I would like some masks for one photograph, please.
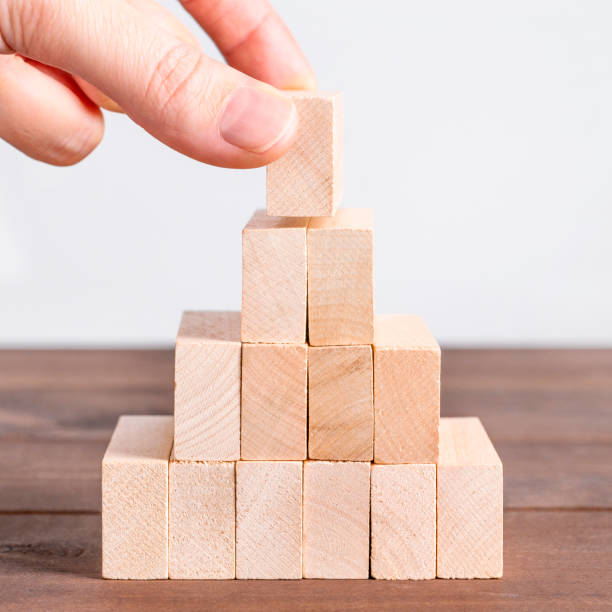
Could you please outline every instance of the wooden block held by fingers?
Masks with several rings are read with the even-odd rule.
[[[371,573],[374,578],[383,579],[433,579],[436,575],[436,464],[374,465],[371,469]]]
[[[169,578],[174,579],[235,579],[235,462],[180,462],[171,457],[169,479]]]
[[[334,217],[311,219],[308,228],[308,329],[309,343],[314,346],[372,344],[374,319],[373,310],[373,211],[369,209],[356,209],[341,208]]]
[[[435,463],[438,459],[438,437],[440,406],[440,379],[441,357],[440,347],[421,318],[413,315],[375,315],[373,356],[374,360],[374,404],[375,426],[374,459],[375,463]]]
[[[293,343],[304,343],[306,339],[307,269],[307,258],[306,235],[308,219],[294,218],[267,217],[264,210],[257,210],[243,230],[242,237],[242,315],[241,336],[242,342]]]
[[[173,436],[172,416],[123,416],[119,419],[102,461],[102,577],[113,579],[168,579],[168,465]]]
[[[240,455],[240,392],[241,368],[240,313],[217,311],[187,311],[183,315],[176,342],[175,359],[175,402],[174,406],[175,422],[174,454],[177,460],[216,461],[236,461]]]
[[[241,461],[236,463],[236,577],[240,579],[298,579],[302,577],[302,462],[286,461]]]
[[[332,216],[343,196],[343,94],[300,91],[290,93],[295,103],[299,120],[298,130],[296,140],[287,153],[267,167],[267,214],[286,217],[317,216]]]
[[[442,418],[440,424],[440,451],[437,480],[438,501],[437,574],[438,578],[501,578],[503,571],[503,470],[501,461],[479,419],[475,417],[462,418]]]
[[[369,575],[369,563],[370,475],[370,464],[363,462],[343,462],[305,461],[304,466],[304,507],[303,574],[305,578],[367,579]]]
[[[304,460],[306,456],[307,410],[307,365],[308,347],[304,344],[243,344],[242,361],[241,449],[241,457],[245,460]]]
[[[309,374],[308,378],[309,400],[309,428],[308,455],[310,459],[334,460],[371,461],[373,454],[373,432],[374,420],[372,390],[372,350],[369,346],[341,346],[309,347]]]

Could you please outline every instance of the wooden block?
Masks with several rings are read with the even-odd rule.
[[[317,346],[326,345],[342,345],[373,344],[373,211],[369,209],[340,209],[334,217],[311,219],[308,228],[308,327],[309,344]]]
[[[436,575],[436,464],[380,465],[373,464],[371,472],[371,573],[374,578],[383,579],[433,579]]]
[[[243,342],[304,343],[306,338],[307,265],[306,234],[308,219],[294,218],[267,217],[264,210],[257,210],[242,232],[242,318],[241,337]]]
[[[240,397],[241,367],[240,312],[205,311],[199,312],[184,312],[176,342],[175,361],[175,428],[174,453],[177,460],[225,461],[238,460],[240,453]]]
[[[169,485],[169,577],[173,579],[235,579],[235,462],[179,462],[172,457],[170,462]]]
[[[343,462],[305,461],[304,466],[304,526],[303,549],[303,574],[305,578],[367,579],[369,575],[369,560],[370,476],[370,464],[362,462]]]
[[[302,462],[284,461],[261,461],[245,462],[241,461],[236,464],[236,501],[237,505],[236,536],[236,577],[240,579],[298,579],[302,577]]]
[[[173,436],[172,416],[123,416],[119,419],[102,461],[102,577],[113,579],[168,579],[168,465]]]
[[[331,346],[329,347],[309,347],[308,383],[309,397],[309,425],[308,454],[310,459],[336,460],[371,461],[373,454],[373,428],[374,424],[372,386],[372,351],[370,346]]]
[[[296,105],[299,118],[298,132],[295,143],[285,155],[267,167],[267,214],[289,217],[300,216],[329,216],[334,214],[343,194],[343,96],[339,93],[328,94],[319,92],[300,91],[291,93]]]
[[[307,406],[307,365],[308,347],[304,344],[243,344],[242,363],[241,451],[241,458],[247,460],[302,460],[306,458]]]
[[[438,499],[437,574],[438,578],[493,578],[502,576],[503,568],[503,471],[500,459],[478,418],[442,418],[440,424],[440,452],[437,481]]]
[[[375,423],[374,462],[379,463],[436,463],[438,459],[438,436],[440,408],[440,376],[441,358],[440,347],[421,318],[413,315],[377,315],[375,319],[373,352],[374,358],[374,405]]]

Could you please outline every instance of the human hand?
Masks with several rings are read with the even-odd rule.
[[[212,38],[230,66],[207,58],[192,35],[179,20],[153,0],[0,0],[0,137],[33,158],[56,165],[71,165],[81,160],[95,148],[103,136],[104,122],[100,107],[123,112],[159,140],[189,156],[206,163],[233,168],[249,168],[268,164],[286,151],[294,138],[297,121],[294,103],[277,89],[314,89],[315,77],[287,27],[266,0],[181,0],[182,4]]]

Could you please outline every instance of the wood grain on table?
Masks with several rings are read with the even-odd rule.
[[[417,609],[608,610],[612,608],[612,350],[445,350],[442,357],[442,416],[476,415],[480,417],[504,461],[505,511],[504,578],[500,580],[391,582],[387,581],[175,581],[141,582],[105,581],[100,578],[100,461],[116,420],[120,414],[168,414],[172,412],[173,364],[172,350],[151,351],[0,351],[0,589],[2,610],[210,609],[377,610]]]

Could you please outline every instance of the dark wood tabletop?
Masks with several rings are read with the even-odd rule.
[[[122,414],[164,414],[172,412],[173,360],[172,351],[0,351],[0,610],[106,610],[114,608],[140,610],[397,610],[401,609],[528,610],[612,610],[612,350],[447,350],[443,352],[442,416],[473,415],[481,417],[504,463],[505,508],[504,576],[503,580],[391,582],[383,581],[165,581],[143,582],[108,581],[100,579],[100,461],[117,418]]]

